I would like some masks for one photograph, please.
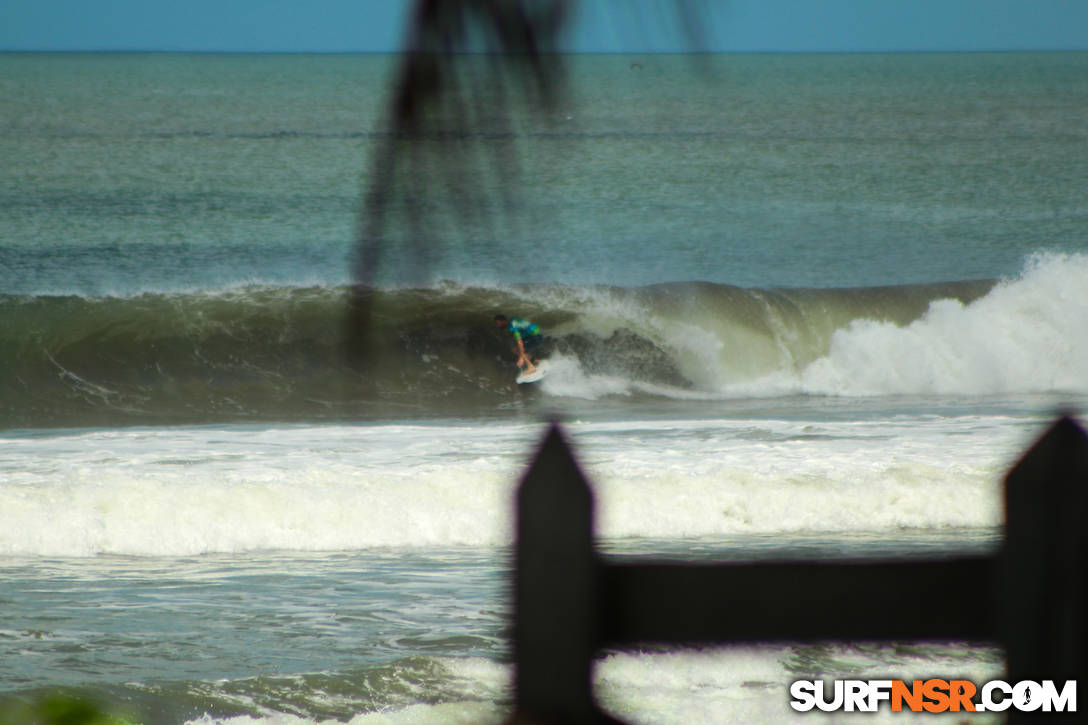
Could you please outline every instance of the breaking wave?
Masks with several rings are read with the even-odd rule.
[[[0,296],[0,400],[8,428],[269,420],[377,419],[477,415],[519,406],[527,395],[585,398],[620,396],[710,399],[791,395],[868,396],[913,394],[958,395],[1088,391],[1088,255],[1048,255],[1031,258],[1020,275],[1012,279],[847,289],[757,289],[702,282],[674,282],[634,288],[568,286],[476,287],[453,284],[376,292],[365,364],[348,362],[347,287],[251,287],[213,292],[120,297]],[[515,385],[510,343],[490,322],[497,310],[531,318],[544,328],[554,369],[532,393]]]

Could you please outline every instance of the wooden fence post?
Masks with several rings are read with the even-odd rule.
[[[1088,629],[1085,624],[1088,608],[1088,438],[1071,418],[1063,417],[1026,453],[1006,478],[1006,534],[999,587],[1000,633],[1007,654],[1009,682],[1052,680],[1078,680],[1088,684]],[[1010,722],[1025,723],[1037,717],[1054,718],[1054,714],[1010,713]]]
[[[517,719],[522,722],[591,723],[610,720],[597,710],[592,694],[591,669],[598,638],[598,590],[600,578],[593,540],[593,503],[591,491],[557,425],[552,425],[520,486],[517,498],[517,546],[516,550],[514,650],[517,664],[516,681]]]

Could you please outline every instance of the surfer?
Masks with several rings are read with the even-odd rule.
[[[539,326],[527,320],[516,317],[509,319],[504,315],[499,314],[494,317],[496,328],[505,329],[514,337],[515,343],[514,351],[518,357],[517,364],[519,368],[525,368],[525,372],[530,373],[536,371],[537,353],[543,339]]]

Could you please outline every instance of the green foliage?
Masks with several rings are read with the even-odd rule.
[[[110,713],[101,705],[86,698],[60,693],[49,693],[30,700],[5,701],[0,703],[0,725],[135,725],[134,721],[118,715]]]

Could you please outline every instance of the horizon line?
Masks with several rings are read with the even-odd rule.
[[[718,50],[565,50],[546,52],[541,55],[785,55],[885,55],[908,54],[998,54],[1029,53],[1069,53],[1088,52],[1088,47],[1072,47],[1068,48],[995,48],[973,49],[859,49],[845,50],[823,49],[788,50],[784,49]],[[358,55],[403,55],[409,51],[403,49],[393,50],[219,50],[199,49],[91,48],[45,49],[0,48],[0,54],[93,54],[232,55],[307,55],[311,56]],[[519,55],[515,53],[480,51],[461,51],[448,54],[456,56],[474,56]]]

